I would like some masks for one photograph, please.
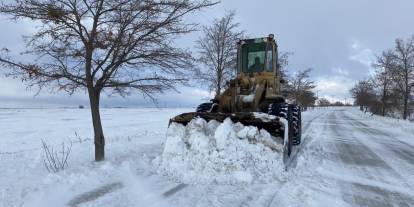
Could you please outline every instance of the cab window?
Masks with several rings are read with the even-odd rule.
[[[249,73],[266,71],[272,71],[272,64],[273,58],[272,51],[272,47],[263,42],[259,43],[252,43],[244,44],[242,47],[242,52],[241,54],[242,58],[242,62],[241,60],[243,72]]]
[[[266,71],[271,72],[273,71],[273,52],[271,44],[269,44],[267,45],[266,58]]]

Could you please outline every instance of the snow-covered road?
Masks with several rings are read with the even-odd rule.
[[[88,111],[73,109],[0,109],[0,207],[29,206],[157,206],[198,206],[202,207],[221,206],[249,206],[253,207],[284,206],[414,206],[414,124],[402,121],[363,114],[355,108],[324,108],[307,111],[303,115],[303,143],[285,178],[270,183],[218,184],[214,182],[210,183],[183,185],[159,174],[152,166],[152,160],[161,153],[169,117],[190,109],[106,109],[102,111],[107,143],[107,161],[99,163],[93,163],[93,145]],[[40,145],[40,138],[58,146],[61,141],[72,140],[74,143],[67,170],[52,175],[44,169]]]
[[[398,128],[386,127],[371,122],[372,117],[350,112],[349,110],[341,109],[337,109],[328,112],[326,115],[314,121],[312,125],[320,125],[324,127],[320,138],[324,143],[324,150],[326,154],[324,163],[317,171],[316,179],[324,179],[333,184],[339,192],[338,196],[346,203],[352,206],[414,206],[414,138],[413,134],[404,133]]]
[[[329,129],[333,134],[332,139],[333,146],[336,151],[331,152],[332,156],[339,160],[344,169],[344,174],[352,175],[350,179],[340,179],[341,192],[345,200],[360,206],[390,206],[391,203],[397,206],[412,206],[414,203],[413,191],[414,193],[414,155],[413,134],[404,134],[390,127],[379,127],[373,124],[369,124],[366,120],[356,116],[352,116],[343,110],[332,112],[327,117],[327,122]]]

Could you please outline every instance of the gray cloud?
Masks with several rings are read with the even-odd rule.
[[[414,19],[414,1],[408,0],[351,0],[343,1],[321,0],[311,0],[307,1],[299,0],[284,1],[280,0],[257,0],[253,1],[223,0],[221,4],[213,8],[197,14],[187,19],[204,24],[209,24],[214,17],[219,17],[227,10],[234,10],[238,13],[237,19],[241,24],[241,29],[245,30],[250,36],[265,36],[270,33],[274,33],[278,41],[280,50],[293,52],[288,70],[293,71],[310,67],[315,69],[312,74],[315,81],[319,84],[318,88],[320,96],[342,100],[349,97],[349,88],[358,80],[368,76],[372,73],[371,63],[380,52],[393,46],[395,38],[406,38],[414,34],[411,24]],[[15,50],[20,50],[25,47],[21,44],[21,35],[30,33],[34,30],[32,24],[27,22],[19,23],[10,23],[6,20],[0,19],[0,47],[9,47]],[[182,88],[184,93],[176,95],[160,94],[159,99],[166,104],[173,99],[177,105],[183,104],[194,105],[208,93],[200,89]],[[24,94],[30,97],[32,92],[22,92],[21,82],[10,82],[0,78],[2,89],[0,96],[0,102],[6,97],[19,99]],[[193,49],[192,43],[200,33],[195,33],[179,39],[176,44]],[[134,96],[125,101],[119,98],[109,99],[107,104],[137,103],[142,100],[140,96]],[[58,100],[68,98],[65,96],[60,96],[50,95]],[[86,99],[80,94],[81,100]],[[44,96],[50,98],[46,92]]]

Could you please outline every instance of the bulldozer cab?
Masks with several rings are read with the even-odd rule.
[[[248,39],[239,41],[238,45],[238,49],[237,74],[245,73],[243,74],[264,73],[277,73],[277,45],[273,37],[273,35],[269,35],[269,37],[252,39]]]

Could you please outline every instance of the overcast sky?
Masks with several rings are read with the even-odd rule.
[[[292,71],[313,67],[312,78],[318,85],[317,90],[320,96],[338,100],[350,100],[349,90],[356,81],[369,76],[372,71],[371,64],[377,54],[393,46],[395,38],[407,38],[414,34],[414,0],[408,0],[274,0],[257,0],[253,1],[223,0],[220,4],[212,8],[205,10],[190,19],[201,24],[209,24],[214,18],[222,16],[226,10],[235,10],[241,29],[245,30],[251,37],[259,37],[266,36],[271,33],[275,34],[281,51],[293,52],[288,70]],[[34,97],[35,91],[27,90],[23,82],[0,76],[0,107],[43,106],[75,106],[79,104],[87,104],[87,99],[85,93],[80,93],[71,97],[65,94],[55,94],[45,91]],[[32,23],[26,22],[14,23],[0,16],[0,48],[7,47],[15,53],[24,49],[21,36],[27,34],[34,30]],[[209,94],[205,89],[199,88],[180,87],[181,94],[171,93],[159,95],[159,106],[194,106]],[[103,106],[149,106],[153,104],[148,100],[144,100],[138,94],[125,100],[119,97],[104,98]],[[184,37],[180,41],[186,47],[192,48],[192,43],[199,34],[195,33]]]

